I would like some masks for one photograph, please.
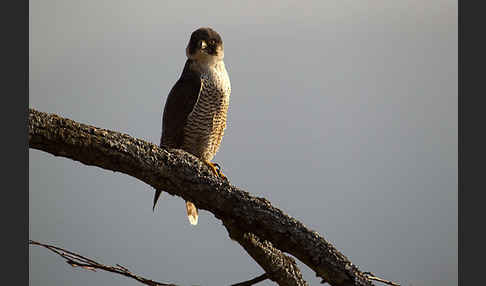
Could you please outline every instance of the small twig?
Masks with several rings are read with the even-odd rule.
[[[369,280],[377,281],[386,284],[394,286],[401,286],[400,284],[387,280],[380,278],[376,276],[374,276],[374,274],[370,272],[363,272]]]
[[[233,286],[250,286],[258,283],[269,278],[269,275],[266,273],[263,274],[257,277],[250,280],[234,284],[230,285]]]
[[[120,268],[122,269],[126,272],[129,272],[129,270],[125,267],[119,264],[115,264]]]
[[[41,246],[57,254],[66,259],[66,263],[74,267],[80,267],[87,270],[96,271],[96,269],[104,270],[105,271],[119,274],[136,280],[146,285],[153,286],[179,286],[174,284],[167,284],[151,280],[134,274],[130,272],[127,268],[120,265],[121,264],[116,264],[116,266],[109,266],[101,264],[93,260],[83,256],[56,246],[46,244],[31,240],[29,240],[29,245],[34,245]]]

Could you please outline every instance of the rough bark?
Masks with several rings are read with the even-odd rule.
[[[229,233],[230,238],[238,242],[249,254],[265,271],[269,279],[275,281],[278,285],[297,286],[306,286],[308,285],[302,277],[301,273],[294,259],[284,254],[276,248],[267,240],[262,241],[261,239],[252,233],[244,233],[234,226],[233,222],[226,220],[222,220]]]
[[[168,193],[193,202],[197,207],[213,213],[215,217],[225,222],[231,237],[234,230],[251,240],[251,234],[255,235],[254,239],[261,243],[266,240],[281,251],[291,254],[315,271],[317,276],[332,285],[372,285],[371,281],[352,263],[322,236],[315,231],[309,229],[300,222],[275,208],[267,199],[253,196],[218,177],[213,176],[211,170],[202,162],[195,157],[181,150],[165,150],[151,143],[136,139],[124,134],[83,124],[64,118],[30,109],[29,120],[29,147],[48,152],[56,156],[63,156],[86,164],[124,173],[137,178],[157,189],[162,189]],[[285,262],[288,257],[280,259]],[[287,269],[290,274],[293,269]],[[238,241],[245,247],[244,242]]]

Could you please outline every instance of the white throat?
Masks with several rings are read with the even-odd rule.
[[[203,66],[214,67],[223,61],[224,56],[224,52],[222,48],[218,48],[217,53],[217,55],[210,55],[200,50],[193,54],[189,54],[189,49],[190,48],[186,47],[186,54],[187,58],[193,60],[198,63],[198,64]]]

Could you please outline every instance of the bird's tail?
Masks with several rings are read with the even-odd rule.
[[[192,225],[197,225],[198,221],[198,210],[195,205],[191,202],[190,201],[186,201],[186,208],[187,214],[189,221]]]
[[[154,211],[157,201],[159,198],[162,192],[162,190],[156,190],[153,201],[153,211]]]

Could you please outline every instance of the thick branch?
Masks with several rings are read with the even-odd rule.
[[[291,254],[313,269],[319,277],[333,285],[372,285],[371,281],[354,265],[332,245],[316,232],[306,228],[303,224],[274,207],[267,199],[255,197],[219,178],[213,176],[207,166],[195,157],[181,150],[165,150],[153,144],[120,133],[78,123],[55,115],[51,115],[30,109],[29,122],[29,141],[30,147],[48,152],[57,156],[63,156],[86,164],[124,173],[137,178],[157,189],[162,189],[169,194],[176,195],[193,202],[199,208],[209,211],[222,220],[231,221],[235,227],[243,233],[253,233],[261,239],[269,241],[280,250]]]
[[[229,232],[230,238],[239,242],[250,255],[265,271],[269,279],[274,280],[278,285],[293,286],[306,286],[308,285],[302,277],[301,273],[294,259],[284,254],[273,246],[269,241],[261,241],[257,236],[252,233],[244,233],[234,226],[233,222],[227,220],[223,220],[223,223]]]
[[[256,255],[260,257],[267,255],[271,256],[268,259],[256,261],[264,269],[272,269],[272,276],[274,281],[281,282],[278,284],[283,286],[294,285],[298,285],[302,281],[302,277],[300,271],[296,266],[289,269],[285,268],[291,264],[275,264],[278,261],[286,261],[292,259],[275,248],[263,248],[263,245],[255,245],[251,248],[246,248],[247,240],[242,237],[235,237],[234,240],[238,242],[252,257]],[[63,138],[60,142],[50,139],[37,144],[43,146],[37,148],[56,155],[60,155],[89,164],[76,158],[83,155],[69,155],[69,152],[73,152],[75,148],[74,142],[82,142],[72,138],[71,134],[76,136],[82,134],[82,132],[76,135],[70,128],[63,130],[67,125],[71,126],[86,127],[93,133],[88,136],[81,135],[82,138],[86,139],[97,132],[101,132],[102,135],[107,135],[110,131],[98,129],[94,127],[76,123],[68,119],[62,119],[54,115],[50,115],[32,110],[30,115],[35,114],[42,116],[51,122],[59,123],[58,127],[62,127],[57,131],[55,131],[56,126],[50,125],[53,129],[51,131],[58,132],[57,136]],[[96,154],[92,153],[91,156],[97,156],[97,159],[83,158],[87,160],[98,160],[103,161],[103,154]],[[94,147],[90,152],[104,152]],[[104,162],[99,165],[95,163],[96,166],[104,167],[107,162]],[[29,140],[32,148],[32,142],[29,130]],[[111,132],[118,136],[123,134]],[[89,140],[86,144],[90,144],[94,142]],[[173,152],[184,152],[181,150],[177,151],[173,149]],[[66,147],[70,151],[63,151]],[[131,139],[136,140],[136,139],[123,135]],[[110,147],[113,143],[107,143]],[[290,273],[294,274],[295,276],[288,275]],[[108,164],[114,164],[109,161]],[[273,264],[264,264],[273,262]],[[130,142],[126,143],[130,146]],[[168,184],[172,184],[169,180]],[[69,130],[68,133],[64,131]],[[70,141],[67,142],[62,140]]]

